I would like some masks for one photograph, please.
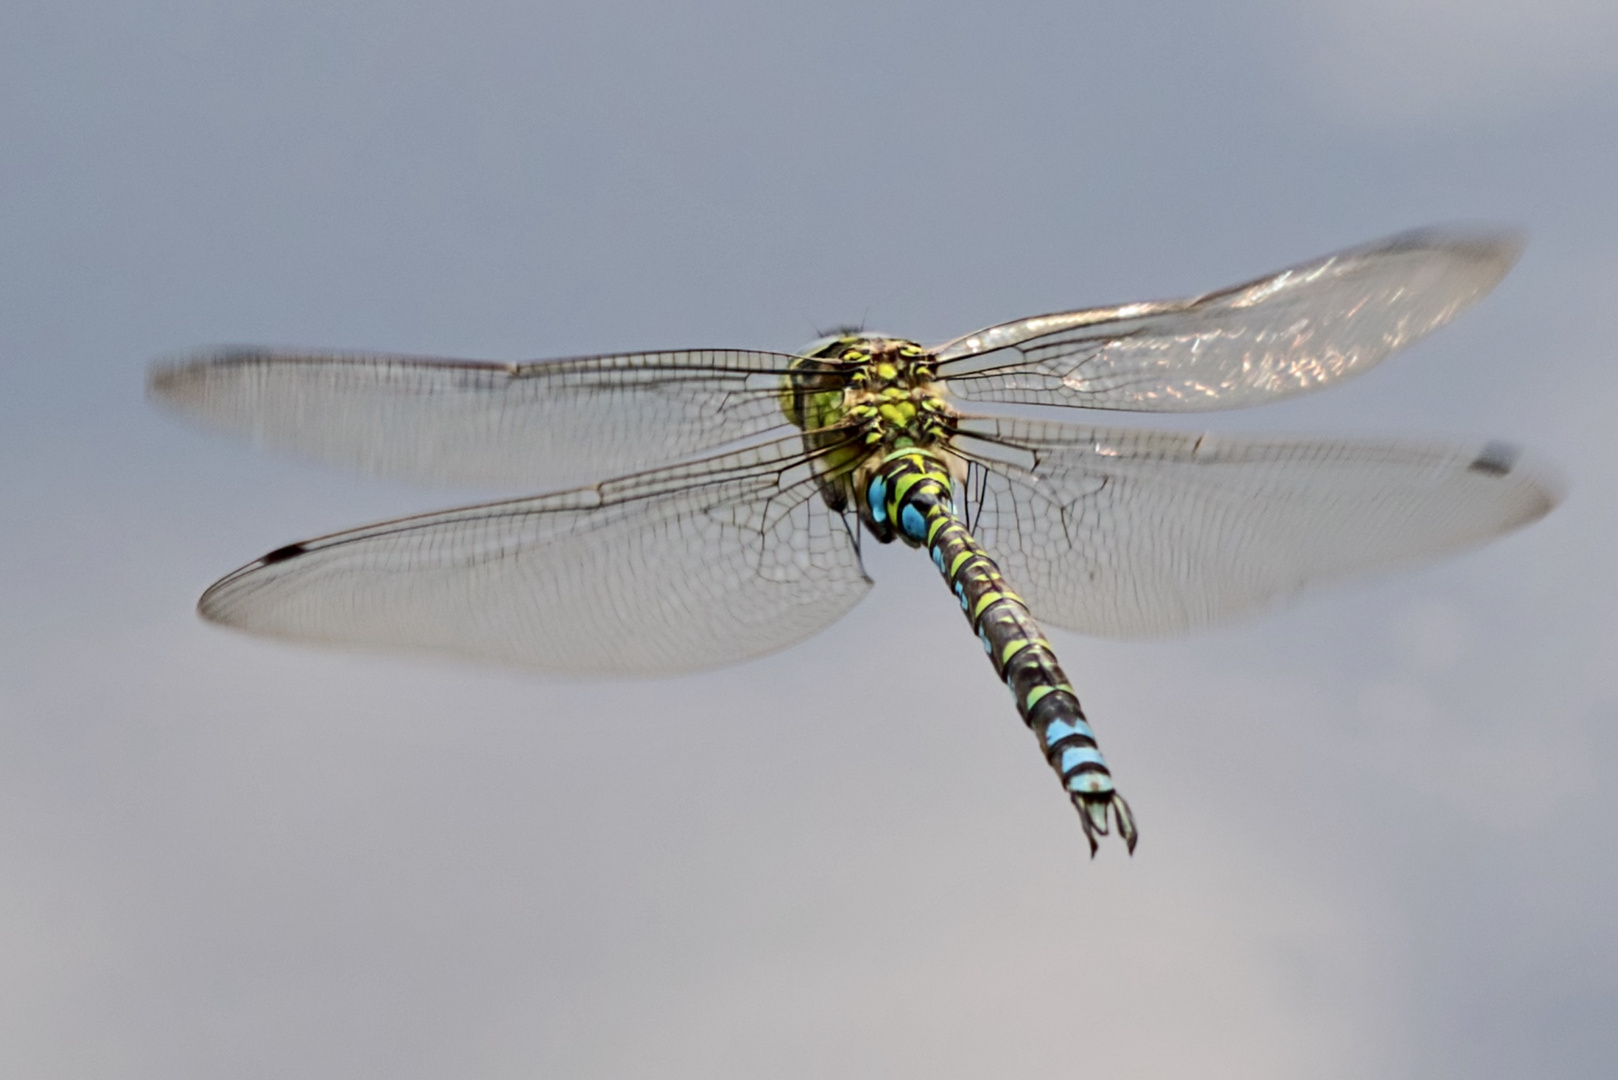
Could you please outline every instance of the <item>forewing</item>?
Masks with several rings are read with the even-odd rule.
[[[785,424],[778,398],[783,373],[793,358],[785,354],[736,350],[701,350],[613,355],[506,364],[369,354],[296,352],[240,349],[203,354],[154,368],[148,385],[155,399],[206,425],[248,437],[257,444],[376,474],[416,482],[555,490],[695,456]]]
[[[977,467],[970,469],[963,507],[974,530],[1038,617],[1058,626],[1092,634],[1131,638],[1163,635],[1208,626],[1272,604],[1297,591],[1363,573],[1413,563],[1477,544],[1542,517],[1560,498],[1555,478],[1522,463],[1502,444],[1456,445],[1390,441],[1263,439],[1161,432],[975,417],[964,421],[957,448]]]
[[[1366,370],[1391,353],[1449,321],[1492,289],[1516,260],[1521,243],[1512,235],[1423,230],[1333,254],[1239,286],[1180,301],[1149,302],[1039,316],[985,329],[940,347],[940,371],[952,393],[963,400],[1159,412],[1201,411],[1253,406],[1329,385]]]
[[[199,610],[213,621],[260,633],[307,640],[440,651],[541,670],[572,673],[672,674],[733,662],[778,650],[826,626],[858,601],[870,586],[842,518],[821,500],[800,438],[793,438],[583,489],[386,522],[283,548],[224,578],[204,593]]]

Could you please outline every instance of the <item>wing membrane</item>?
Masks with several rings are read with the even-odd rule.
[[[820,499],[801,438],[794,437],[691,463],[553,495],[488,504],[378,524],[283,548],[219,581],[206,592],[199,605],[204,617],[245,630],[290,638],[450,652],[535,669],[573,673],[672,674],[737,661],[783,648],[832,622],[870,588],[843,520]]]
[[[1492,289],[1514,262],[1521,244],[1514,236],[1422,230],[1332,254],[1235,287],[1180,301],[1150,302],[1040,316],[988,328],[940,347],[941,370],[952,393],[965,400],[1159,412],[1201,411],[1252,406],[1329,385],[1366,370],[1391,352],[1443,325]]]
[[[791,355],[745,350],[698,350],[615,355],[505,364],[368,354],[242,350],[204,354],[154,369],[150,382],[152,396],[187,416],[271,447],[380,475],[420,482],[554,490],[706,453],[732,441],[757,436],[785,423],[776,396]]]
[[[1466,446],[1388,441],[1250,439],[973,417],[964,422],[958,448],[973,463],[965,500],[972,526],[1037,616],[1055,625],[1102,636],[1150,637],[1194,629],[1272,605],[1295,591],[1366,572],[1412,563],[1471,546],[1544,516],[1560,497],[1555,479],[1520,463],[1500,444]]]

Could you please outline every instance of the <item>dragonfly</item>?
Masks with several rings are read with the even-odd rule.
[[[1559,499],[1556,479],[1501,442],[1243,437],[1074,422],[1070,410],[1176,413],[1251,407],[1337,384],[1449,321],[1493,288],[1515,261],[1521,244],[1508,232],[1425,229],[1330,254],[1236,286],[1181,300],[1122,304],[1021,318],[932,346],[860,329],[838,330],[797,352],[697,348],[504,363],[342,352],[220,348],[153,365],[150,395],[183,416],[265,446],[395,479],[548,492],[393,520],[282,546],[220,579],[200,597],[200,615],[219,624],[283,638],[458,654],[542,671],[592,675],[669,675],[734,663],[782,649],[832,624],[873,587],[860,556],[865,540],[925,550],[947,585],[1078,815],[1092,856],[1112,829],[1134,853],[1139,828],[1041,623],[1091,635],[1142,639],[1194,630],[1268,607],[1302,589],[1471,547],[1544,516]]]

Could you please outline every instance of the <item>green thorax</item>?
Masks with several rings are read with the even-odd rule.
[[[839,512],[854,504],[868,527],[884,542],[893,538],[892,526],[878,508],[875,515],[866,498],[871,476],[892,456],[909,450],[932,455],[947,472],[957,468],[947,446],[955,431],[956,414],[936,377],[937,356],[913,341],[847,332],[816,342],[794,361],[781,394],[781,408],[789,420],[804,431],[806,447],[819,454],[816,463],[824,499]]]

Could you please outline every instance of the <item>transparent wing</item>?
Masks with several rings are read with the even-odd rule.
[[[198,607],[208,619],[263,634],[310,640],[443,651],[531,668],[571,673],[672,674],[733,662],[780,649],[824,627],[856,603],[869,587],[844,520],[821,500],[800,437],[554,495],[494,503],[388,522],[282,548],[220,580],[205,593]]]
[[[1449,321],[1493,288],[1515,261],[1521,244],[1515,236],[1424,230],[1329,255],[1232,288],[1180,301],[1150,302],[1038,316],[982,330],[941,346],[940,369],[952,394],[964,400],[1160,412],[1198,411],[1252,406],[1328,385],[1366,370],[1392,352]]]
[[[149,384],[152,396],[190,418],[249,438],[256,443],[380,475],[420,482],[556,490],[705,453],[732,441],[755,436],[786,423],[776,396],[791,356],[773,352],[709,350],[628,354],[506,364],[362,354],[287,352],[242,349],[203,354],[153,368]]]
[[[1296,591],[1353,575],[1420,561],[1482,542],[1545,515],[1561,497],[1554,478],[1524,465],[1502,444],[1468,446],[1385,441],[1251,439],[973,417],[965,421],[956,447],[975,466],[969,470],[963,507],[974,530],[1039,617],[1055,625],[1102,636],[1152,637],[1214,624],[1273,603]]]

